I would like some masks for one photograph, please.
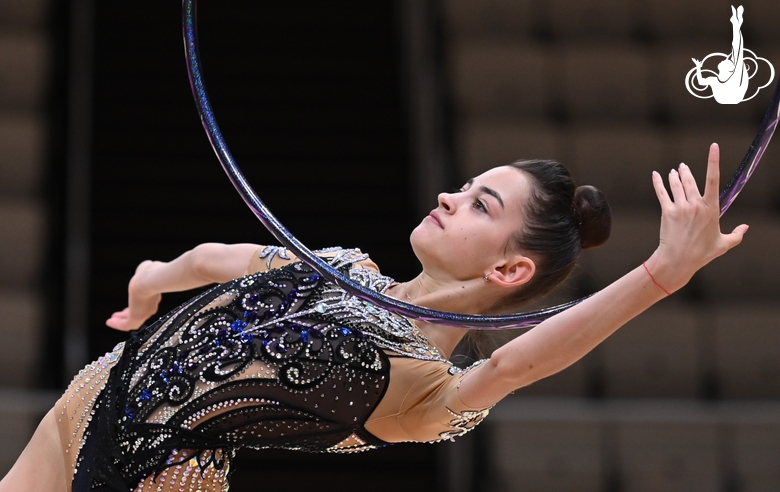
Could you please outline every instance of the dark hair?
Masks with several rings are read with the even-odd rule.
[[[562,282],[571,274],[581,250],[601,245],[609,238],[611,227],[611,211],[603,192],[592,186],[576,186],[568,170],[559,162],[552,160],[520,160],[509,165],[530,177],[532,192],[523,209],[523,227],[511,240],[511,246],[529,256],[534,261],[536,269],[532,279],[509,297],[501,300],[494,308],[511,308],[546,295]]]
[[[528,175],[533,190],[523,209],[523,227],[510,240],[510,246],[531,258],[535,264],[535,274],[529,282],[492,306],[491,311],[498,312],[515,311],[522,305],[546,295],[566,279],[573,270],[581,250],[599,246],[608,240],[611,230],[611,211],[603,192],[592,186],[576,186],[568,170],[559,162],[552,160],[521,160],[508,165]],[[479,358],[485,357],[503,341],[494,338],[494,332],[470,330],[463,340],[465,351]]]

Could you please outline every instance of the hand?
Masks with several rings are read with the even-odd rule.
[[[144,278],[155,266],[156,262],[146,260],[138,265],[134,275],[129,282],[128,291],[128,307],[121,311],[113,313],[111,317],[106,321],[106,325],[114,329],[122,331],[128,331],[138,329],[146,320],[157,312],[162,295],[160,293],[148,292],[144,284]]]
[[[672,291],[677,290],[687,283],[695,272],[714,259],[740,243],[748,228],[746,224],[739,225],[729,234],[721,234],[719,222],[720,215],[719,194],[719,146],[712,143],[709,153],[706,181],[704,195],[700,194],[693,176],[686,164],[681,164],[678,171],[672,170],[669,176],[669,183],[673,199],[669,197],[661,177],[657,172],[653,172],[653,184],[662,209],[662,215],[659,247],[648,261],[648,265],[661,285]]]

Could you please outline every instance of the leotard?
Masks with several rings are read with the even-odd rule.
[[[230,462],[239,448],[281,448],[315,452],[359,452],[401,441],[431,442],[460,436],[480,422],[489,410],[468,407],[458,399],[457,387],[465,372],[452,365],[410,320],[358,299],[324,279],[281,247],[261,247],[253,256],[245,276],[211,288],[151,324],[140,329],[112,351],[82,369],[55,407],[65,464],[73,491],[227,491]],[[383,292],[393,283],[361,251],[333,248],[318,251],[330,264],[371,289]]]

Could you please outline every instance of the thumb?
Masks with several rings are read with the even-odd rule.
[[[730,234],[725,234],[724,237],[726,241],[727,248],[730,249],[736,246],[741,243],[744,235],[750,227],[746,224],[741,224],[734,229]]]

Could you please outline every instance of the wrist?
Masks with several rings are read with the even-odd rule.
[[[146,260],[139,264],[134,275],[131,279],[128,286],[130,295],[139,300],[145,300],[153,298],[161,294],[153,288],[155,271],[164,263],[150,260]]]
[[[689,282],[692,275],[688,275],[685,269],[658,250],[657,250],[643,263],[651,280],[655,284],[668,295],[670,295],[683,287]]]

